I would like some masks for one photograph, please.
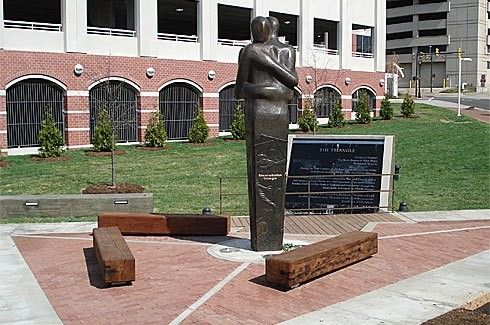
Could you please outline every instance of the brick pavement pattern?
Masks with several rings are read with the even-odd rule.
[[[233,237],[247,237],[247,234],[233,232],[232,236],[208,238],[140,237],[125,237],[136,259],[136,280],[132,286],[104,288],[97,266],[90,236],[86,234],[67,234],[40,236],[13,236],[14,241],[64,324],[120,324],[124,323],[159,324],[169,323],[242,264],[215,259],[205,252],[209,245]],[[182,324],[269,324],[287,320],[408,278],[489,249],[490,221],[486,221],[399,223],[379,224],[372,230],[379,233],[379,253],[368,259],[320,278],[288,291],[269,285],[265,280],[263,265],[252,263],[183,320]],[[324,236],[303,235],[302,240],[319,241]]]

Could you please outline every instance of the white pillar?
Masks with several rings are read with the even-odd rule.
[[[311,12],[311,1],[301,1],[300,4],[299,29],[298,42],[299,62],[299,66],[312,66],[314,61],[312,57],[313,46],[314,28],[314,18]]]
[[[265,4],[266,1],[262,0],[254,0],[254,6],[252,16],[252,18],[259,16],[267,17],[269,16],[269,12],[266,7]]]
[[[138,52],[140,56],[152,57],[156,57],[156,47],[158,27],[158,1],[139,0],[135,0],[135,11],[136,29],[138,41]]]
[[[375,15],[374,40],[373,46],[374,52],[373,54],[375,59],[375,70],[379,72],[384,72],[386,68],[386,55],[385,51],[386,47],[386,0],[375,0],[376,2]]]
[[[3,38],[4,31],[4,27],[3,19],[4,21],[3,6],[3,0],[0,0],[0,16],[2,19],[1,23],[0,24],[0,49],[3,49],[4,47],[4,36]]]
[[[216,0],[201,0],[198,4],[198,20],[199,28],[198,26],[199,39],[201,51],[201,59],[204,60],[214,61],[216,58],[215,54],[217,45],[218,33],[218,11],[217,4]]]
[[[87,5],[85,0],[62,0],[62,20],[64,36],[64,44],[66,52],[84,53],[86,52],[87,18]]]
[[[352,55],[352,21],[350,11],[350,7],[349,0],[341,0],[340,7],[341,12],[340,17],[341,17],[340,26],[340,46],[339,50],[340,60],[340,69],[350,69],[351,65]]]

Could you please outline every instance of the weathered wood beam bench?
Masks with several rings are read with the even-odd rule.
[[[355,231],[295,249],[281,254],[268,256],[266,259],[266,278],[269,282],[290,288],[294,288],[300,284],[333,271],[367,258],[377,253],[378,243],[377,233]]]
[[[198,215],[176,214],[160,214],[138,213],[100,213],[98,216],[98,227],[110,227],[117,226],[123,235],[189,235],[224,236],[228,234],[230,230],[230,217],[218,215]]]
[[[106,227],[102,228],[95,228],[93,231],[93,245],[95,249],[96,257],[102,272],[103,281],[106,284],[125,283],[129,284],[133,281],[135,281],[135,259],[121,233],[117,227]]]

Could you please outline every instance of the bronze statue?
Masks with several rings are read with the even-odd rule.
[[[279,21],[274,17],[257,17],[252,20],[251,27],[253,42],[242,49],[239,55],[239,63],[235,91],[236,98],[245,100],[245,120],[247,151],[247,165],[252,249],[256,251],[281,250],[284,230],[284,216],[285,184],[288,126],[288,103],[293,98],[294,88],[298,82],[295,66],[295,49],[291,46],[283,43],[278,40]]]

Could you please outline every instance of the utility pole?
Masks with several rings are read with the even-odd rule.
[[[417,61],[417,88],[418,86],[417,93],[417,98],[421,98],[421,82],[420,78],[421,72],[421,65],[423,52],[419,52],[417,56],[418,60]]]
[[[430,64],[430,93],[434,92],[433,91],[433,77],[432,79],[433,73],[433,62],[432,47],[433,46],[429,45]]]

